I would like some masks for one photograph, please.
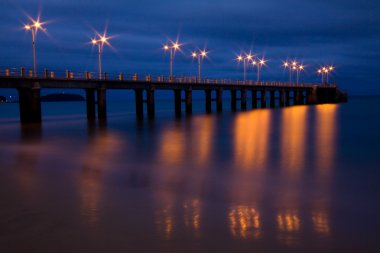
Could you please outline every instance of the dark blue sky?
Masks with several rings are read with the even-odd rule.
[[[88,42],[94,34],[93,29],[102,32],[107,25],[109,35],[114,36],[111,41],[114,50],[105,47],[104,53],[103,68],[108,72],[168,74],[168,57],[162,51],[160,46],[170,38],[175,39],[178,35],[183,45],[183,55],[177,53],[173,70],[176,75],[196,75],[196,65],[188,55],[196,47],[208,47],[210,59],[205,61],[202,67],[204,76],[211,77],[242,78],[242,66],[238,66],[234,60],[237,53],[250,50],[254,53],[269,59],[267,68],[262,70],[262,79],[267,80],[288,80],[288,75],[281,67],[281,60],[295,57],[307,65],[306,72],[302,74],[302,81],[315,82],[321,79],[316,74],[316,69],[322,64],[334,64],[337,68],[332,78],[339,86],[353,94],[380,94],[380,1],[376,0],[359,1],[355,0],[282,0],[255,1],[251,0],[199,0],[183,1],[163,0],[159,1],[147,0],[79,0],[75,1],[51,0],[2,0],[0,4],[0,67],[32,67],[31,35],[22,30],[23,22],[27,22],[26,13],[35,18],[40,11],[42,21],[50,21],[46,26],[48,34],[39,33],[37,43],[38,67],[59,70],[70,69],[74,71],[97,71],[97,54]],[[254,70],[249,70],[248,79],[255,79],[256,75]]]

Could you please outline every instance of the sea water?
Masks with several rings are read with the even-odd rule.
[[[349,103],[252,110],[244,112],[231,112],[225,103],[225,113],[204,114],[204,103],[195,102],[193,116],[174,117],[173,101],[157,101],[156,119],[135,120],[133,103],[108,101],[108,122],[86,122],[85,102],[42,103],[43,121],[41,125],[21,125],[18,121],[18,104],[0,104],[0,252],[380,252],[380,218],[379,184],[380,175],[380,97],[351,98]]]

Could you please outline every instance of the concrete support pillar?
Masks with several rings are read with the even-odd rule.
[[[40,92],[40,88],[38,87],[34,87],[32,88],[19,88],[18,91],[19,99],[20,119],[21,123],[40,123],[42,118],[41,115],[41,107]]]
[[[143,119],[143,90],[141,89],[135,89],[135,101],[136,117],[141,119],[142,117]]]
[[[182,100],[181,95],[182,90],[174,90],[174,98],[175,108],[175,112],[176,116],[180,116],[181,114],[181,104]]]
[[[297,105],[302,105],[304,104],[303,99],[303,90],[299,89],[298,88],[296,95],[297,93],[296,97],[296,101]]]
[[[305,89],[301,89],[300,92],[300,101],[301,105],[305,105],[306,91],[305,93],[306,90]]]
[[[217,112],[222,112],[222,98],[223,90],[221,89],[217,89],[216,92],[216,98],[217,108]]]
[[[241,101],[240,99],[241,103],[241,110],[245,111],[247,108],[246,100],[247,102],[246,95],[246,89],[242,89],[241,92]]]
[[[86,96],[86,101],[87,119],[90,120],[95,120],[96,118],[95,101],[95,89],[91,88],[87,88],[86,90],[85,88]]]
[[[261,91],[261,108],[266,108],[266,90],[264,89],[262,90]]]
[[[298,99],[297,101],[298,97],[298,90],[297,89],[293,89],[293,105],[298,105]]]
[[[252,108],[257,108],[257,91],[258,90],[254,89],[252,91]]]
[[[293,92],[293,105],[299,105],[298,97],[299,97],[298,93],[298,89],[294,89]]]
[[[236,90],[231,90],[231,109],[232,111],[236,111],[237,107],[236,106]]]
[[[291,104],[290,102],[291,100],[290,95],[290,91],[288,88],[286,91],[285,89],[286,104],[288,106],[292,105]]]
[[[317,87],[315,84],[312,89],[308,89],[306,92],[306,102],[308,105],[317,104]]]
[[[148,89],[146,90],[147,94],[147,109],[148,117],[150,118],[154,118],[155,112],[155,104],[154,89]]]
[[[275,107],[275,90],[270,90],[270,107],[273,108]]]
[[[329,91],[328,102],[331,103],[335,103],[338,101],[336,100],[337,94],[337,89],[335,88],[330,88]]]
[[[285,105],[285,93],[284,89],[280,89],[279,91],[280,101],[280,107],[284,107]]]
[[[102,120],[106,119],[107,115],[106,104],[106,89],[104,88],[98,88],[97,91],[97,103],[98,115],[98,119]]]
[[[193,90],[189,89],[185,91],[185,96],[186,110],[186,114],[191,115],[192,113],[192,91]]]
[[[212,99],[211,98],[212,93],[211,95],[211,90],[205,90],[206,104],[205,108],[207,113],[211,113],[212,110],[210,109],[212,108],[211,103]]]

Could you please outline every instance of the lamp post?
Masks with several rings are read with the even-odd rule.
[[[32,37],[32,42],[33,60],[33,72],[35,78],[37,75],[36,56],[36,39],[38,30],[40,29],[44,31],[47,29],[42,27],[43,23],[41,23],[37,18],[37,21],[33,21],[33,23],[31,24],[26,24],[24,27],[25,30],[30,31],[31,31]]]
[[[291,63],[290,69],[291,73],[291,77],[294,70],[295,72],[297,69],[298,62],[295,60],[294,59]]]
[[[258,57],[257,60],[253,60],[252,63],[255,66],[257,66],[257,84],[260,80],[260,72],[263,65],[265,65],[266,60],[265,62],[264,58],[260,59]]]
[[[97,39],[95,38],[91,40],[91,42],[93,45],[98,47],[98,63],[99,79],[102,79],[102,57],[104,44],[109,44],[108,41],[109,38],[104,35],[102,36],[98,35],[99,38]]]
[[[296,82],[297,80],[297,86],[299,83],[299,79],[300,73],[303,69],[304,71],[304,67],[301,63],[301,65],[296,66],[296,72],[297,78]]]
[[[203,51],[199,51],[198,53],[194,51],[192,54],[193,59],[194,58],[197,58],[198,64],[198,82],[200,82],[201,78],[201,63],[206,56],[207,56],[207,53],[204,49]]]
[[[291,63],[290,63],[287,61],[286,60],[283,64],[283,66],[286,70],[286,68],[289,69],[289,83],[293,82],[292,81],[292,70]]]
[[[172,78],[173,74],[173,62],[174,56],[176,51],[180,49],[180,44],[177,42],[173,42],[171,46],[167,45],[164,45],[163,49],[166,51],[169,51],[170,55],[170,79]]]
[[[334,69],[334,67],[333,66],[332,66],[325,67],[326,71],[325,69],[326,77],[326,82],[329,83],[329,73],[333,71]]]
[[[243,76],[244,84],[246,84],[246,67],[248,62],[253,60],[253,55],[249,54],[248,54],[244,57],[241,55],[240,54],[237,58],[237,61],[241,62],[242,60],[243,62]]]
[[[323,85],[324,81],[324,73],[325,73],[323,68],[319,69],[318,70],[318,74],[322,75],[321,76],[321,82]]]

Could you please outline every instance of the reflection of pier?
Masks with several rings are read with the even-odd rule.
[[[142,77],[135,75],[131,77],[120,75],[116,78],[104,76],[103,80],[91,79],[90,73],[85,73],[78,77],[69,71],[62,79],[46,71],[42,77],[26,77],[23,71],[16,74],[7,71],[5,76],[0,76],[0,88],[16,88],[19,94],[20,114],[21,122],[41,122],[41,107],[40,90],[48,88],[71,89],[82,89],[86,90],[87,110],[87,119],[96,119],[96,105],[97,107],[97,117],[104,120],[107,114],[106,103],[106,91],[110,89],[135,90],[136,114],[138,118],[143,117],[145,103],[148,117],[154,117],[155,111],[155,90],[172,90],[174,94],[174,105],[176,115],[181,114],[181,105],[184,101],[187,115],[192,113],[192,90],[205,91],[206,112],[212,112],[212,102],[216,101],[216,108],[219,113],[223,110],[223,91],[229,91],[231,95],[231,110],[235,112],[239,100],[241,110],[247,110],[247,94],[250,94],[252,103],[251,108],[263,107],[275,107],[278,101],[280,107],[292,105],[297,105],[327,103],[334,103],[344,101],[342,94],[335,85],[311,85],[275,82],[246,83],[239,81],[202,79],[201,83],[185,77],[181,78],[171,78],[146,76]],[[182,98],[182,90],[185,94],[185,99]]]

